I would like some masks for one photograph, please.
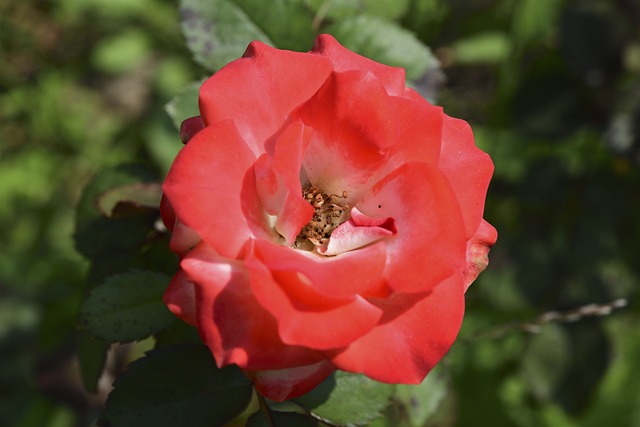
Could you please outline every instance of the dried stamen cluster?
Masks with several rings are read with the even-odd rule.
[[[296,241],[297,246],[301,246],[305,240],[309,241],[316,246],[320,246],[326,243],[334,229],[347,220],[349,216],[349,206],[346,204],[338,204],[338,199],[345,199],[349,196],[345,190],[340,196],[333,194],[329,195],[321,192],[317,187],[310,187],[302,190],[303,198],[309,202],[314,208],[314,214],[312,218],[302,229]]]

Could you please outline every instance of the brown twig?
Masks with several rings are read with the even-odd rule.
[[[615,310],[625,307],[628,303],[627,299],[621,298],[608,303],[600,304],[589,304],[565,311],[550,311],[545,313],[530,321],[521,321],[511,322],[486,329],[477,331],[461,339],[462,342],[472,342],[487,338],[492,339],[500,338],[512,331],[522,331],[530,333],[539,333],[543,325],[554,322],[565,323],[571,323],[576,322],[586,317],[597,317],[606,316],[610,314]]]

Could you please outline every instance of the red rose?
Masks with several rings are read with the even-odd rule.
[[[482,219],[485,195],[493,169],[491,158],[476,147],[468,123],[449,117],[405,86],[404,70],[373,62],[342,47],[329,35],[320,35],[310,53],[281,51],[253,41],[242,58],[232,62],[204,83],[200,91],[200,116],[185,121],[180,135],[187,144],[178,155],[164,183],[163,220],[172,233],[171,248],[181,257],[181,268],[166,291],[165,302],[174,314],[197,328],[219,366],[236,364],[254,381],[259,392],[272,400],[285,400],[309,391],[336,369],[365,374],[375,380],[392,383],[419,383],[451,346],[462,322],[465,290],[487,264],[487,252],[496,239],[495,229]]]

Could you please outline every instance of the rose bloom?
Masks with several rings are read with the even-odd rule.
[[[186,145],[178,155],[164,183],[161,209],[164,222],[172,233],[171,248],[180,258],[180,268],[166,291],[164,300],[174,315],[195,326],[220,367],[236,363],[266,397],[279,402],[308,392],[336,369],[363,374],[374,380],[391,383],[419,384],[452,345],[463,319],[465,289],[487,265],[487,255],[498,234],[482,217],[486,192],[493,169],[491,158],[476,147],[468,123],[449,117],[405,85],[405,70],[377,63],[347,50],[329,35],[320,35],[309,53],[278,50],[256,41],[250,44],[243,57],[226,65],[201,86],[199,102],[201,115],[184,121],[180,134]]]

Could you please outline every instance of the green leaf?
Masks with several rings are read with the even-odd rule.
[[[323,18],[336,19],[342,19],[348,17],[358,16],[363,14],[382,17],[390,19],[396,19],[403,15],[407,10],[409,6],[409,0],[334,0],[330,1],[324,0],[308,0],[309,5],[317,15]]]
[[[176,319],[168,310],[162,300],[163,293],[170,281],[170,277],[157,273],[135,270],[110,277],[104,282],[94,288],[84,302],[80,312],[80,322],[82,327],[95,337],[111,342],[128,342],[142,339],[165,329]]]
[[[265,8],[263,0],[227,0],[245,12],[256,25],[266,34],[276,47],[289,50],[306,51],[311,48],[316,34],[313,22],[314,15],[309,9],[305,0],[269,0],[269,6]]]
[[[258,411],[250,416],[246,423],[246,427],[319,427],[320,423],[310,416],[303,414],[290,412],[270,411],[271,423],[262,411]]]
[[[409,420],[410,425],[414,427],[419,427],[423,426],[435,416],[444,400],[450,392],[450,384],[440,365],[432,370],[421,384],[417,385],[399,385],[396,390],[395,399],[402,404],[404,410]]]
[[[522,360],[522,374],[530,389],[537,398],[544,399],[550,399],[559,386],[570,359],[570,350],[568,336],[562,325],[550,324],[544,326],[539,333],[532,337]]]
[[[327,28],[327,32],[331,34],[344,46],[362,55],[379,62],[389,65],[404,68],[408,79],[416,79],[422,76],[431,69],[439,68],[439,63],[428,48],[410,32],[402,28],[395,23],[381,18],[368,16],[358,16],[339,21]]]
[[[180,0],[180,12],[182,20],[182,27],[188,46],[198,63],[211,70],[218,70],[229,62],[240,57],[252,40],[260,40],[268,44],[273,44],[268,36],[251,20],[247,14],[232,1],[226,0]]]
[[[77,353],[79,361],[80,372],[85,390],[92,392],[97,392],[97,385],[104,368],[106,362],[107,352],[109,345],[103,341],[94,338],[84,331],[78,331],[76,337]]]
[[[129,365],[126,372],[117,379],[106,403],[106,407],[97,423],[100,427],[137,427],[141,426],[168,427],[182,426],[197,427],[212,427],[219,426],[241,413],[250,401],[252,393],[252,383],[234,366],[218,369],[208,349],[201,345],[182,345],[156,349]]]
[[[190,84],[179,93],[168,103],[167,103],[165,108],[172,120],[177,130],[179,130],[182,122],[188,118],[200,115],[198,103],[199,97],[199,90],[203,82],[204,81],[197,81]]]
[[[522,44],[530,42],[538,42],[550,40],[553,35],[558,16],[562,7],[562,3],[555,0],[521,0],[515,4],[516,8],[513,15],[512,33],[517,41]]]
[[[106,257],[114,253],[121,253],[138,248],[145,243],[156,219],[160,216],[156,213],[147,213],[125,218],[105,218],[96,207],[96,201],[106,190],[128,184],[157,182],[157,178],[147,169],[139,165],[122,165],[117,167],[104,170],[98,173],[85,189],[78,205],[76,216],[76,227],[74,235],[77,250],[87,257],[95,260]]]
[[[201,344],[202,342],[197,328],[182,321],[175,321],[166,330],[154,335],[155,339],[155,347],[167,346],[179,344]]]
[[[337,370],[334,374],[310,392],[293,400],[314,415],[322,419],[326,419],[338,425],[351,426],[365,425],[372,420],[382,415],[382,411],[390,404],[390,399],[395,390],[395,386],[374,381],[360,374],[351,374]]]
[[[132,184],[127,184],[112,188],[99,195],[96,202],[98,210],[105,216],[110,217],[123,217],[128,216],[133,212],[146,209],[158,209],[162,195],[161,183],[134,183]]]
[[[455,57],[455,61],[462,64],[472,64],[483,63],[490,64],[499,63],[506,59],[510,52],[512,43],[508,35],[502,32],[493,31],[477,34],[472,36],[458,41],[452,46]]]

